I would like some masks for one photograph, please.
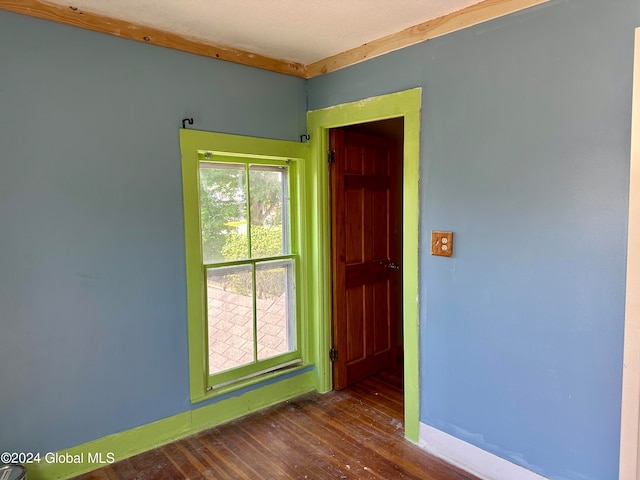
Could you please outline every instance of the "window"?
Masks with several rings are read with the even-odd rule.
[[[273,145],[278,146],[278,153],[295,152],[301,148],[289,142],[246,138],[212,133],[183,130],[181,134],[187,274],[191,392],[194,401],[238,388],[302,365],[301,330],[301,300],[297,294],[301,281],[300,202],[300,158],[273,155]],[[257,154],[261,147],[268,151],[263,154]]]
[[[295,318],[295,263],[298,257],[291,253],[289,225],[290,205],[288,192],[289,166],[285,163],[253,164],[255,160],[247,159],[245,163],[236,163],[239,159],[233,158],[232,163],[207,161],[208,151],[199,163],[200,193],[200,219],[203,259],[203,272],[205,276],[208,349],[208,371],[214,385],[272,368],[297,357]]]

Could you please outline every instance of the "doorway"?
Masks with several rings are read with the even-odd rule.
[[[402,117],[331,129],[329,133],[330,152],[329,177],[331,204],[332,356],[333,389],[339,390],[382,372],[402,365],[402,205],[404,122]]]
[[[332,345],[331,322],[332,317],[331,278],[331,234],[329,172],[327,166],[327,153],[329,149],[329,133],[331,129],[395,118],[402,118],[404,123],[403,168],[402,183],[402,271],[402,318],[404,363],[403,368],[404,420],[404,433],[406,438],[417,443],[419,439],[420,381],[419,372],[418,285],[419,176],[420,126],[422,95],[421,87],[409,90],[372,97],[307,112],[307,122],[311,152],[310,162],[305,165],[306,190],[310,193],[307,215],[317,220],[313,236],[309,240],[308,246],[309,260],[305,266],[305,278],[308,285],[314,286],[308,299],[307,323],[306,327],[309,332],[307,348],[309,361],[313,362],[317,391],[327,392],[333,389],[333,376],[330,351]]]

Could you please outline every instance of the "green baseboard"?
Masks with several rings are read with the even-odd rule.
[[[114,434],[58,452],[47,454],[47,458],[41,458],[40,462],[27,465],[28,480],[50,480],[67,479],[106,466],[110,462],[116,462],[229,421],[317,389],[314,371],[308,371],[304,373],[213,404],[198,408],[126,431]]]

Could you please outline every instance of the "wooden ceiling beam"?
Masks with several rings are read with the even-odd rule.
[[[486,0],[444,16],[425,22],[354,48],[311,64],[307,66],[307,78],[311,78],[338,70],[393,51],[450,33],[549,1],[550,0]]]
[[[240,64],[256,67],[280,73],[305,78],[306,74],[306,67],[300,63],[282,61],[238,49],[216,45],[188,38],[172,33],[149,27],[133,24],[129,22],[87,12],[72,6],[64,6],[47,3],[39,0],[0,0],[0,9],[56,22],[142,42]]]

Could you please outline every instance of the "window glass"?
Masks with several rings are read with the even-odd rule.
[[[295,330],[293,302],[293,260],[288,260],[256,264],[257,326],[258,360],[295,350]]]
[[[289,221],[290,215],[288,166],[210,161],[201,161],[199,165],[200,183],[199,201],[203,264],[206,280],[206,315],[208,375],[221,376],[223,384],[230,382],[228,372],[238,369],[240,378],[261,371],[259,362],[296,351],[296,344],[294,296],[295,258],[290,254]],[[246,369],[255,364],[255,372]],[[271,361],[267,368],[272,369]]]
[[[246,184],[245,165],[207,162],[200,162],[200,212],[203,259],[204,264],[248,258],[249,254],[248,247],[246,214],[247,210]]]
[[[209,374],[213,374],[254,362],[253,286],[251,265],[240,265],[238,266],[207,269],[207,317],[209,357]]]
[[[250,201],[251,235],[251,258],[270,257],[289,253],[288,236],[288,214],[285,203],[286,195],[286,169],[281,167],[271,167],[253,165],[249,167]]]

